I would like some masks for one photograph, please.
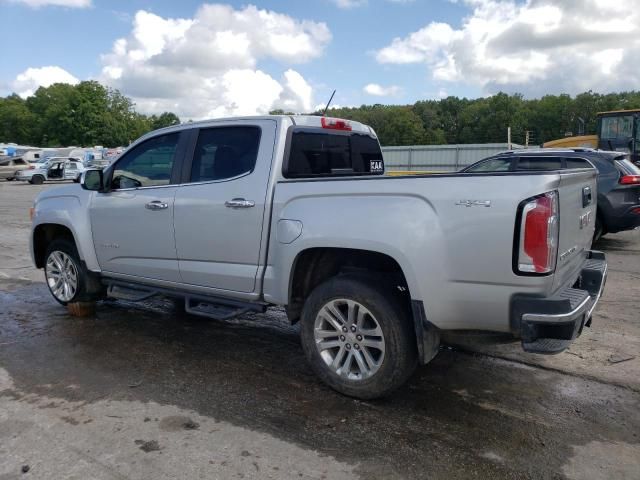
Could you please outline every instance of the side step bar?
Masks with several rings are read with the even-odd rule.
[[[110,283],[107,289],[107,295],[112,298],[135,302],[145,300],[157,294],[157,292],[142,287],[132,286],[126,286]]]
[[[111,280],[103,281],[107,286],[107,295],[112,298],[134,302],[142,301],[157,295],[161,295],[174,298],[185,299],[185,311],[190,314],[212,318],[218,320],[227,320],[249,312],[255,312],[262,313],[266,311],[267,305],[263,303],[253,302],[246,302],[239,300],[203,295],[196,295],[182,291]]]

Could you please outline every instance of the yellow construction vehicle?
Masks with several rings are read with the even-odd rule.
[[[628,153],[632,162],[640,164],[640,108],[631,110],[620,110],[597,113],[597,135],[576,136],[550,141],[543,144],[544,148],[573,147],[588,147],[614,151],[619,151]]]

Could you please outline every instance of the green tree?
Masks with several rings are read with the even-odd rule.
[[[37,140],[33,138],[33,128],[36,118],[28,108],[24,100],[14,93],[6,98],[0,98],[0,141],[5,142],[12,142],[24,144],[34,143]]]
[[[171,112],[164,112],[158,116],[152,115],[150,119],[152,128],[157,129],[180,124],[180,120],[178,116]]]

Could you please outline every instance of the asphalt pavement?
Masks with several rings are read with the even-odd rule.
[[[191,317],[175,310],[171,302],[159,299],[139,304],[116,301],[100,302],[94,317],[74,318],[53,300],[28,255],[29,208],[37,192],[52,187],[0,182],[0,480],[33,478],[157,479],[182,478],[385,479],[390,478],[477,479],[640,479],[640,300],[637,295],[640,278],[640,231],[607,236],[596,247],[606,251],[610,269],[607,289],[592,324],[567,352],[552,357],[521,353],[517,344],[488,347],[473,345],[445,346],[429,365],[419,368],[407,385],[385,400],[362,402],[339,395],[321,384],[304,360],[296,326],[291,327],[280,309],[223,322]]]

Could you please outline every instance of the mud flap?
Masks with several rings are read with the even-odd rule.
[[[419,363],[423,365],[428,363],[435,357],[439,350],[440,342],[440,333],[436,326],[429,322],[426,317],[423,301],[413,300],[411,302],[413,319],[417,343]]]

